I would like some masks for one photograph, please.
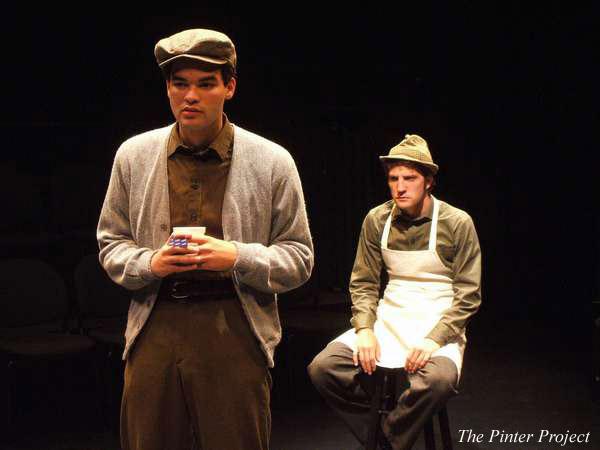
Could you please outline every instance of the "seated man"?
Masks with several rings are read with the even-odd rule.
[[[467,213],[435,198],[431,194],[438,167],[433,161],[425,140],[416,135],[406,135],[404,140],[379,159],[383,162],[392,199],[372,209],[364,220],[350,282],[352,302],[352,328],[331,342],[313,361],[308,368],[313,384],[331,407],[347,424],[358,440],[364,443],[367,437],[370,399],[358,379],[361,369],[370,376],[378,366],[405,368],[410,387],[400,394],[396,407],[382,422],[383,432],[394,450],[411,448],[428,418],[456,392],[466,342],[465,329],[468,319],[478,310],[480,303],[481,254],[477,235],[472,220]],[[379,302],[381,268],[387,271],[389,278],[383,297]]]

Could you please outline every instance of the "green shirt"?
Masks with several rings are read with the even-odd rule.
[[[231,163],[234,137],[234,128],[224,114],[223,121],[223,127],[213,141],[205,148],[189,148],[183,142],[179,132],[178,125],[172,127],[167,149],[167,162],[171,226],[205,226],[207,235],[223,240],[222,217],[222,209],[224,196]],[[168,278],[200,280],[230,278],[232,271],[221,271],[195,270],[194,271],[170,274]]]
[[[376,310],[379,299],[381,271],[384,266],[381,250],[381,238],[386,220],[392,211],[392,224],[388,238],[388,248],[393,250],[410,251],[427,250],[431,225],[432,209],[419,218],[412,219],[402,213],[391,200],[372,209],[364,219],[350,281],[350,290],[353,306],[351,323],[356,330],[363,328],[372,328],[376,319]],[[426,337],[430,338],[443,346],[463,333],[468,320],[479,308],[481,301],[481,252],[478,239],[472,219],[467,213],[440,200],[436,249],[442,263],[452,270],[454,298],[451,306]]]

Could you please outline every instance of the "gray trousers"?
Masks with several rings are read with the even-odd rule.
[[[429,360],[423,369],[408,375],[410,387],[400,394],[396,408],[388,414],[382,424],[383,431],[394,450],[410,449],[420,434],[426,421],[453,395],[457,394],[457,382],[458,374],[455,364],[447,357],[434,357]],[[370,399],[358,377],[365,376],[360,367],[354,366],[351,349],[343,343],[333,342],[317,355],[308,367],[308,373],[315,387],[335,413],[345,422],[358,440],[364,445],[367,441],[370,406]]]

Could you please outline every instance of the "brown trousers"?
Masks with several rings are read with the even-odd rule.
[[[123,450],[188,450],[194,448],[205,450],[268,450],[271,424],[270,397],[271,380],[266,361],[244,315],[237,297],[183,304],[159,300],[127,360],[121,411],[121,444]]]
[[[423,369],[408,375],[410,387],[402,393],[398,399],[396,407],[381,424],[386,437],[394,450],[407,450],[411,448],[421,432],[427,419],[433,415],[450,397],[458,393],[457,388],[458,373],[455,364],[447,357],[434,357],[429,360]],[[361,369],[353,364],[351,349],[341,342],[332,342],[322,352],[317,355],[308,367],[308,372],[315,387],[335,413],[346,423],[357,439],[364,445],[367,440],[370,408],[370,398],[360,381]]]

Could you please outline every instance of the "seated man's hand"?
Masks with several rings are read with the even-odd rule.
[[[185,239],[190,240],[192,236],[186,235],[171,235],[169,239],[152,257],[150,267],[153,274],[159,277],[163,278],[172,273],[179,272],[184,272],[198,269],[198,256],[195,250],[184,247],[176,246],[172,244],[175,239]]]
[[[436,342],[426,337],[420,344],[409,350],[405,365],[405,370],[411,374],[424,367],[427,362],[430,358],[432,353],[439,349],[440,345]]]
[[[199,244],[197,251],[199,268],[203,270],[220,271],[224,271],[232,269],[237,258],[237,248],[230,242],[205,235],[191,239],[191,242]]]
[[[364,371],[370,375],[376,370],[376,362],[380,359],[381,355],[380,346],[376,337],[372,329],[368,328],[364,328],[357,331],[356,344],[358,349],[353,354],[353,361],[355,366],[358,366],[359,362]]]

